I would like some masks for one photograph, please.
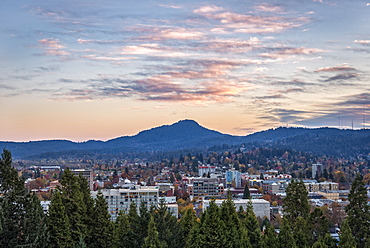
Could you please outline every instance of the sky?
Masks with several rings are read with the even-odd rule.
[[[215,1],[192,0],[183,1],[141,0],[137,1],[127,0],[72,0],[57,1],[51,0],[1,0],[0,8],[0,141],[25,141],[51,139],[66,139],[74,141],[106,140],[121,136],[134,135],[141,131],[158,126],[171,124],[184,119],[192,119],[207,128],[234,135],[243,135],[280,126],[299,127],[329,127],[358,129],[370,126],[370,1],[328,0],[241,0]]]

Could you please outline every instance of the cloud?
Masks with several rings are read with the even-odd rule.
[[[205,36],[203,32],[200,31],[200,28],[194,29],[196,28],[192,28],[172,27],[174,28],[162,27],[158,28],[157,26],[149,25],[143,27],[136,27],[131,30],[135,32],[139,32],[142,34],[148,34],[146,35],[142,35],[136,40],[140,41],[144,41],[149,42],[165,40],[197,40],[204,39]]]
[[[262,4],[255,7],[255,9],[256,11],[267,12],[282,13],[283,11],[283,9],[279,6],[266,3],[262,3]]]
[[[226,53],[224,52],[237,54],[238,53],[245,53],[261,47],[262,46],[261,41],[260,39],[256,37],[252,37],[246,40],[236,39],[214,39],[210,41],[206,41],[200,44],[201,45],[200,49],[207,51],[211,51],[219,53]]]
[[[12,90],[17,89],[13,86],[6,85],[4,84],[0,84],[0,89],[7,90]]]
[[[358,79],[359,74],[357,73],[342,73],[338,74],[334,76],[328,78],[322,81],[327,82],[341,80],[347,80],[354,79]]]
[[[40,44],[43,46],[45,54],[49,56],[66,56],[70,55],[70,53],[64,50],[66,47],[61,43],[59,39],[49,38],[44,39],[38,40],[39,44]]]
[[[194,10],[194,13],[202,16],[210,20],[219,21],[218,28],[224,28],[231,29],[235,32],[242,33],[274,33],[281,32],[287,29],[298,27],[304,24],[309,22],[309,19],[305,17],[288,18],[288,17],[271,16],[247,15],[239,14],[226,11],[222,8],[213,5],[211,6],[205,6]],[[266,5],[265,8],[267,10],[269,5]]]
[[[178,9],[183,8],[181,6],[177,5],[170,5],[160,4],[159,6],[166,8]]]
[[[85,100],[128,97],[131,97],[141,101],[158,101],[181,102],[186,102],[194,104],[213,102],[230,102],[235,100],[234,98],[238,96],[243,92],[253,89],[254,85],[242,80],[233,80],[220,78],[215,75],[211,76],[205,76],[200,72],[194,72],[178,73],[168,72],[161,74],[151,76],[138,80],[127,80],[116,78],[107,78],[91,79],[83,82],[88,85],[87,89],[75,89],[65,92],[60,92],[54,95],[54,100]],[[203,61],[199,61],[201,67],[203,67],[203,72],[206,71],[222,76],[227,68],[232,68],[234,65],[226,63]],[[212,79],[210,80],[197,82],[196,80],[191,84],[186,84],[178,79],[182,78],[193,79]],[[67,78],[66,82],[70,82]]]
[[[283,59],[287,57],[298,55],[313,55],[318,53],[325,52],[325,50],[314,48],[310,48],[300,47],[296,48],[286,47],[283,47],[279,48],[274,48],[270,49],[274,51],[271,52],[263,53],[260,54],[261,57],[265,57],[275,59]]]
[[[366,46],[370,46],[370,40],[355,40],[354,43],[360,44]]]
[[[315,70],[315,72],[332,72],[349,71],[357,71],[357,69],[353,67],[351,67],[345,64],[342,64],[344,65],[340,65],[331,67],[321,67]]]

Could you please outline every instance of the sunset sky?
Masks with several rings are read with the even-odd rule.
[[[359,128],[370,127],[370,1],[328,0],[286,0],[264,1],[253,0],[207,1],[198,0],[176,1],[146,0],[131,1],[97,0],[93,1],[81,0],[66,1],[44,0],[2,0],[0,4],[0,141],[24,141],[48,139],[65,139],[83,141],[91,139],[106,140],[120,136],[136,134],[142,130],[191,118],[207,128],[234,135],[243,135],[280,126],[285,126]]]

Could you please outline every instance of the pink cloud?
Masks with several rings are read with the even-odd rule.
[[[330,67],[321,67],[315,70],[315,72],[330,72],[347,71],[356,71],[356,68],[348,66],[349,65],[343,64],[345,65],[341,65]]]
[[[268,53],[264,53],[260,54],[260,56],[274,59],[282,59],[290,56],[301,55],[311,55],[316,54],[321,52],[325,52],[324,50],[315,48],[308,48],[301,47],[297,48],[280,48],[275,51]]]
[[[60,43],[59,39],[50,38],[46,38],[48,39],[42,39],[38,41],[44,48],[45,54],[49,56],[66,56],[70,55],[70,53],[64,50],[66,47]]]
[[[275,16],[265,16],[248,15],[240,14],[224,11],[225,9],[214,6],[207,6],[195,10],[194,13],[198,14],[208,19],[212,20],[216,20],[220,22],[221,28],[225,28],[232,29],[236,32],[243,33],[273,33],[280,32],[287,29],[301,26],[309,21],[309,19],[305,17],[292,18],[288,18]],[[265,6],[266,11],[269,7]]]

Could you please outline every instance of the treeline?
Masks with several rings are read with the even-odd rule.
[[[311,210],[308,201],[308,194],[302,181],[293,181],[286,190],[287,195],[284,201],[284,218],[278,235],[272,224],[266,219],[260,224],[253,212],[251,203],[244,209],[235,209],[234,203],[230,197],[218,207],[213,200],[201,216],[197,218],[192,208],[185,208],[180,219],[175,218],[167,209],[166,205],[162,202],[157,206],[153,206],[148,210],[142,202],[137,213],[135,203],[132,203],[127,214],[121,212],[116,220],[112,221],[108,212],[107,203],[100,192],[96,199],[92,199],[86,180],[81,176],[76,177],[67,168],[63,174],[61,180],[62,187],[53,194],[48,214],[44,213],[36,196],[26,192],[23,186],[23,180],[18,178],[17,172],[11,165],[12,159],[9,151],[4,150],[0,162],[0,228],[0,247],[128,247],[132,248],[151,247],[245,247],[251,248],[310,247],[370,247],[370,210],[367,201],[367,193],[361,177],[357,176],[353,183],[349,196],[350,204],[346,207],[347,217],[341,228],[340,242],[336,242],[330,235],[328,231],[328,221],[322,211],[318,208]]]

